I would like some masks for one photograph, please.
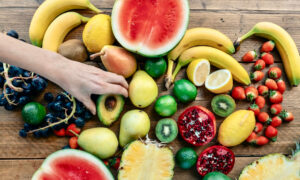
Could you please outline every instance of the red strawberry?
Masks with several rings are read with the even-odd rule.
[[[112,158],[108,160],[109,164],[109,166],[114,168],[114,169],[118,170],[120,165],[120,158],[119,157],[115,157],[113,158]]]
[[[272,121],[269,115],[267,114],[269,113],[264,112],[260,112],[257,117],[258,121],[259,121],[263,123],[267,123],[268,124]]]
[[[263,79],[264,77],[264,73],[261,71],[256,71],[250,74],[251,81],[252,80],[257,82]]]
[[[245,91],[246,97],[248,101],[251,101],[257,98],[258,94],[258,92],[256,88],[252,86],[250,86],[246,88]]]
[[[284,93],[286,89],[286,85],[284,81],[282,79],[278,79],[277,81],[278,91],[283,94]]]
[[[275,115],[279,114],[282,110],[282,105],[280,104],[272,104],[270,108],[271,114]]]
[[[252,103],[248,109],[249,110],[253,111],[256,117],[260,112],[260,109],[259,108],[257,104],[256,106],[255,102],[253,105]]]
[[[77,144],[78,137],[71,137],[69,140],[69,146],[73,149],[77,149],[78,147],[78,142]]]
[[[261,146],[266,144],[270,141],[264,136],[259,136],[259,138],[258,136],[252,144]]]
[[[256,61],[254,65],[254,69],[257,70],[263,70],[265,68],[266,64],[264,60],[260,59]]]
[[[285,110],[282,110],[279,115],[282,119],[288,122],[295,120],[294,119],[294,117],[292,113]]]
[[[256,123],[255,127],[254,132],[257,133],[261,132],[263,128],[263,124],[259,122],[256,122]]]
[[[256,51],[252,50],[254,51],[250,51],[245,54],[242,59],[243,62],[250,62],[254,60],[257,56],[257,55]]]
[[[255,100],[255,105],[256,103],[261,110],[265,105],[265,98],[262,96],[258,96]]]
[[[283,101],[283,97],[281,93],[278,91],[270,91],[270,93],[269,98],[271,103],[276,104],[281,103]]]
[[[264,85],[260,85],[259,87],[258,85],[258,91],[259,95],[263,96],[267,96],[269,91],[269,88],[268,87]]]
[[[53,131],[55,135],[61,137],[66,136],[66,130],[63,128],[59,129],[61,130],[55,130]]]
[[[270,90],[277,90],[278,88],[276,81],[272,79],[268,78],[265,80],[265,84],[269,89]]]
[[[275,45],[275,42],[271,40],[270,40],[266,42],[262,45],[262,46],[260,51],[263,52],[270,52],[274,49]]]
[[[278,67],[271,67],[268,72],[268,76],[273,79],[277,79],[281,77],[282,73],[281,69]]]
[[[278,130],[274,127],[270,125],[266,128],[265,132],[265,136],[271,139],[271,141],[275,142],[277,139]]]
[[[75,134],[79,135],[81,130],[80,128],[76,127],[77,126],[73,123],[71,124],[67,127],[66,134],[68,136],[72,136],[70,137],[75,136],[77,136]]]
[[[234,99],[238,100],[242,100],[246,99],[245,91],[243,87],[239,86],[238,87],[234,87],[234,89],[232,91],[231,95]]]
[[[272,119],[271,126],[276,127],[280,126],[282,123],[282,119],[278,116],[274,116]]]
[[[247,142],[252,144],[255,143],[256,137],[257,139],[257,134],[254,132],[252,132],[246,140]]]
[[[262,53],[261,58],[262,59],[265,61],[266,65],[272,65],[274,63],[274,59],[273,55],[272,55],[269,53]]]

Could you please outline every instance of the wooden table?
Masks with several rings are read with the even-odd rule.
[[[296,0],[212,0],[208,1],[204,0],[189,0],[191,10],[189,27],[208,27],[217,29],[229,36],[233,40],[247,31],[256,23],[262,21],[270,21],[278,24],[285,28],[291,35],[294,39],[299,49],[300,46],[300,2]],[[23,127],[23,121],[20,114],[20,109],[13,112],[5,111],[1,106],[0,111],[0,179],[7,180],[21,180],[30,179],[33,174],[48,155],[60,149],[67,144],[68,138],[60,138],[53,136],[41,139],[36,139],[29,137],[25,139],[18,137],[18,131]],[[292,111],[295,116],[295,120],[288,124],[283,124],[279,129],[278,141],[259,148],[246,145],[240,145],[232,148],[236,156],[236,163],[232,172],[228,175],[233,178],[237,178],[244,166],[260,157],[270,153],[280,153],[289,154],[294,146],[295,142],[300,139],[300,106],[299,99],[300,87],[288,87],[288,91],[285,93],[283,105],[285,109]],[[28,41],[28,31],[31,18],[40,2],[33,0],[0,0],[0,31],[14,29],[19,32],[20,37]],[[213,95],[203,88],[199,88],[198,93],[197,100],[192,103],[187,105],[179,104],[178,111],[173,117],[176,120],[185,107],[192,105],[201,105],[210,108],[210,101]],[[233,56],[239,61],[242,55],[246,52],[253,49],[257,49],[265,40],[257,38],[251,38],[244,43],[238,53]],[[195,169],[189,170],[182,170],[176,167],[174,179],[200,179]],[[113,0],[91,0],[95,5],[106,13],[110,14],[113,3]],[[146,109],[151,119],[152,130],[160,117],[153,112],[153,105]],[[180,138],[168,145],[173,148],[174,154],[181,146],[189,146]],[[86,124],[85,129],[102,125],[95,117]],[[80,37],[83,26],[71,32],[68,38]],[[157,80],[160,91],[160,95],[169,93],[163,87],[163,78]],[[55,85],[50,82],[46,91],[57,92],[62,91]],[[195,148],[198,154],[207,147],[216,144],[216,140],[214,140],[206,146]],[[245,102],[237,102],[237,109],[246,109],[249,104]],[[276,65],[282,67],[282,63],[277,53],[275,51]],[[118,135],[119,124],[119,120],[111,127]],[[134,108],[127,99],[125,111],[124,109],[123,113],[130,109]],[[242,64],[249,72],[253,64],[245,64]],[[78,11],[87,16],[92,16],[91,12],[85,11]],[[177,78],[181,78],[185,77],[185,72],[182,70]],[[44,103],[41,98],[43,93],[35,100]],[[220,124],[223,119],[218,118],[216,123]],[[151,131],[150,137],[155,138]]]

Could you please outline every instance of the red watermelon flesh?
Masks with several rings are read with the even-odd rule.
[[[174,48],[184,35],[188,22],[189,9],[187,0],[117,0],[115,3],[112,14],[112,26],[114,34],[119,43],[127,49],[146,56],[158,56],[163,55]]]

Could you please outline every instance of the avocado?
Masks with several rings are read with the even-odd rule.
[[[97,112],[99,120],[104,124],[104,125],[109,126],[118,119],[123,109],[124,105],[124,100],[123,96],[119,95],[114,95],[109,94],[109,95],[100,95],[97,101]]]

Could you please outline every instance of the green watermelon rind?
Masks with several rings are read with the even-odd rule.
[[[64,150],[60,150],[53,153],[46,158],[39,169],[35,172],[32,178],[32,180],[39,180],[39,177],[40,173],[47,172],[51,172],[51,168],[49,165],[51,162],[57,158],[61,157],[65,157],[65,155],[69,155],[68,156],[72,155],[79,157],[84,158],[88,161],[92,162],[94,164],[102,170],[105,176],[108,180],[114,180],[114,178],[110,171],[104,163],[99,159],[95,156],[91,154],[80,150],[72,149],[62,149]]]
[[[189,24],[189,20],[190,10],[188,0],[180,0],[183,1],[183,6],[187,7],[186,8],[186,11],[184,19],[186,19],[186,21],[184,23],[182,31],[177,37],[179,37],[175,42],[166,46],[166,50],[160,53],[154,54],[146,53],[142,51],[144,50],[139,50],[135,47],[128,47],[126,44],[126,43],[125,39],[122,38],[119,32],[119,30],[118,23],[113,23],[116,22],[117,22],[117,12],[123,0],[116,0],[113,6],[112,12],[111,15],[111,24],[113,33],[116,39],[122,46],[123,47],[129,51],[143,56],[146,57],[152,58],[165,56],[166,55],[171,51],[179,44],[181,40],[184,36]]]

